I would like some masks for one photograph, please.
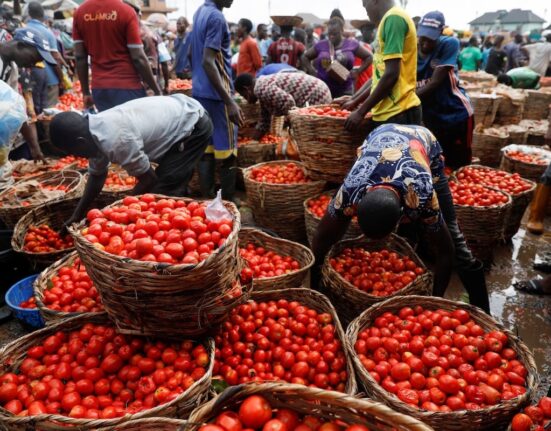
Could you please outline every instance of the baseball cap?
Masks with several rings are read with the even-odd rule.
[[[32,28],[28,27],[24,27],[16,30],[14,36],[14,40],[20,41],[24,43],[32,46],[36,48],[40,54],[44,61],[53,65],[57,64],[56,60],[53,57],[50,52],[50,46],[47,39],[43,35],[39,30]]]
[[[417,32],[418,37],[426,37],[430,39],[435,40],[439,38],[445,26],[445,20],[444,16],[441,12],[437,11],[433,11],[428,13],[422,17],[418,25]]]

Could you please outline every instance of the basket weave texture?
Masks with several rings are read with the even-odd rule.
[[[527,97],[525,94],[514,92],[508,98],[506,93],[498,108],[495,120],[495,123],[501,125],[518,124],[522,119]]]
[[[483,165],[494,167],[498,167],[500,160],[500,150],[508,144],[510,138],[508,132],[504,132],[502,136],[498,136],[476,131],[473,133],[472,152],[474,157],[478,157]]]
[[[301,385],[282,383],[250,383],[229,388],[217,397],[195,410],[190,417],[189,423],[193,424],[189,431],[197,431],[202,424],[212,422],[219,414],[228,409],[237,410],[242,401],[248,397],[256,394],[264,396],[273,408],[284,408],[293,410],[302,415],[312,415],[322,420],[332,421],[337,420],[350,424],[363,424],[373,431],[430,431],[432,428],[410,417],[394,411],[383,404],[366,399],[360,399],[348,396],[338,392],[306,387]]]
[[[347,330],[347,342],[352,349],[361,331],[368,327],[372,326],[375,318],[386,312],[396,312],[405,307],[413,307],[420,305],[427,309],[433,310],[442,309],[448,311],[453,311],[457,309],[464,309],[468,311],[475,322],[487,332],[495,330],[503,331],[508,337],[510,346],[517,352],[520,361],[525,365],[529,372],[527,380],[528,387],[525,395],[509,400],[504,400],[499,404],[482,410],[466,410],[454,412],[431,412],[410,406],[400,401],[397,397],[383,389],[364,368],[357,354],[353,352],[354,362],[358,377],[368,396],[373,399],[384,403],[393,409],[416,418],[439,430],[447,431],[482,430],[494,430],[501,429],[509,424],[514,414],[530,402],[538,383],[537,370],[533,355],[524,343],[512,333],[479,309],[471,305],[434,297],[409,296],[393,298],[377,304],[364,312],[350,324]]]
[[[524,178],[535,182],[539,182],[540,178],[545,171],[547,166],[528,163],[509,157],[507,154],[509,147],[504,147],[502,150],[502,155],[500,169],[513,173],[519,173]],[[548,159],[551,159],[551,152],[548,150],[535,148],[528,146],[514,146],[528,151],[529,152],[534,152],[549,155]]]
[[[276,156],[276,144],[262,144],[258,142],[253,142],[240,146],[238,150],[237,161],[238,167],[245,168],[256,164],[275,160]]]
[[[235,295],[233,284],[238,278],[241,264],[237,252],[238,232],[240,228],[240,213],[232,202],[223,202],[233,219],[233,229],[223,245],[205,260],[195,265],[171,265],[153,262],[145,262],[117,256],[100,250],[84,238],[80,230],[85,227],[85,220],[68,228],[74,238],[77,251],[100,295],[105,309],[121,331],[133,334],[167,336],[199,336],[207,332],[209,328],[224,320],[233,307],[246,299],[244,295]],[[177,198],[189,202],[193,200],[188,198]],[[157,198],[171,198],[156,194]],[[120,205],[119,200],[110,206]]]
[[[290,256],[296,260],[300,265],[299,269],[283,275],[264,278],[256,278],[253,283],[254,287],[254,291],[265,290],[271,290],[293,288],[302,286],[306,287],[310,287],[310,269],[314,263],[314,255],[310,249],[301,244],[283,239],[274,237],[256,229],[246,228],[242,228],[239,233],[239,247],[246,247],[247,243],[252,243],[256,246],[261,246],[268,251],[273,251],[284,256]]]
[[[537,120],[544,119],[548,117],[550,112],[551,98],[551,92],[545,92],[537,90],[526,90],[527,98],[523,114],[523,119],[528,119]]]
[[[93,430],[104,428],[110,429],[124,422],[150,417],[164,416],[168,417],[187,418],[193,409],[200,405],[206,400],[210,386],[214,361],[214,342],[211,338],[206,343],[210,361],[205,375],[188,389],[172,401],[133,415],[128,414],[120,418],[91,420],[87,419],[77,419],[57,414],[48,414],[25,417],[18,417],[0,407],[0,424],[4,424],[9,430],[20,431],[25,431],[33,429],[65,431],[72,426],[79,430]],[[100,325],[112,325],[105,312],[95,316],[85,315],[63,320],[45,328],[31,333],[8,344],[0,349],[1,373],[17,371],[25,357],[28,349],[59,331],[64,332],[78,330],[87,323],[92,323]]]
[[[486,128],[492,126],[494,122],[499,106],[503,97],[494,95],[489,95],[481,93],[470,93],[469,97],[474,110],[474,116],[476,125],[481,125]]]
[[[115,428],[100,428],[95,431],[186,431],[189,425],[187,421],[173,418],[157,417],[152,417],[150,418],[146,418],[128,421],[116,426]]]
[[[371,306],[390,297],[412,295],[430,295],[432,291],[432,274],[404,239],[394,234],[385,239],[379,240],[371,240],[364,237],[342,241],[334,245],[326,257],[322,268],[323,283],[329,294],[336,304],[340,315],[350,321]],[[377,251],[385,249],[395,252],[402,256],[408,256],[420,267],[424,269],[425,273],[419,276],[409,284],[391,295],[384,297],[372,295],[359,289],[342,277],[330,264],[330,260],[341,253],[345,248],[361,248],[371,251]]]

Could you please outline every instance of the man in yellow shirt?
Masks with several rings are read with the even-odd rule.
[[[415,92],[416,88],[417,58],[417,38],[415,25],[410,17],[403,9],[396,7],[393,0],[363,0],[363,4],[371,22],[378,26],[377,37],[377,47],[374,55],[373,66],[373,77],[371,83],[367,83],[353,98],[345,102],[342,106],[348,109],[358,108],[347,120],[345,126],[349,131],[357,128],[362,120],[368,112],[372,112],[372,127],[375,128],[385,123],[412,124],[420,125],[422,118],[421,103]]]

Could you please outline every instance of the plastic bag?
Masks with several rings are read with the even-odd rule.
[[[225,207],[222,200],[221,190],[218,190],[216,198],[207,204],[205,211],[206,219],[215,222],[219,222],[223,220],[231,220],[232,218],[231,214]]]

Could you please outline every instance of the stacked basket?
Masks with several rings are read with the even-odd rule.
[[[527,98],[525,108],[524,107],[523,119],[539,120],[545,118],[547,118],[550,112],[551,98],[551,92],[546,92],[539,90],[527,90]]]
[[[510,145],[505,147],[501,151],[501,162],[500,169],[513,173],[519,173],[522,177],[538,183],[541,176],[544,172],[547,166],[551,161],[551,151],[541,148],[531,146],[515,145]],[[507,154],[512,151],[520,151],[524,153],[540,156],[548,161],[545,163],[538,164],[525,162],[515,159]]]
[[[504,125],[517,124],[522,120],[527,97],[525,93],[507,88],[498,93],[504,97],[499,105],[495,120],[496,124]]]
[[[477,125],[481,125],[484,127],[491,127],[494,122],[499,106],[503,97],[494,94],[476,93],[471,93],[469,95],[474,111],[474,117]]]
[[[478,128],[473,132],[472,152],[474,157],[478,157],[483,165],[494,167],[499,166],[500,156],[500,150],[509,143],[509,133],[503,130],[494,128],[482,129]]]

